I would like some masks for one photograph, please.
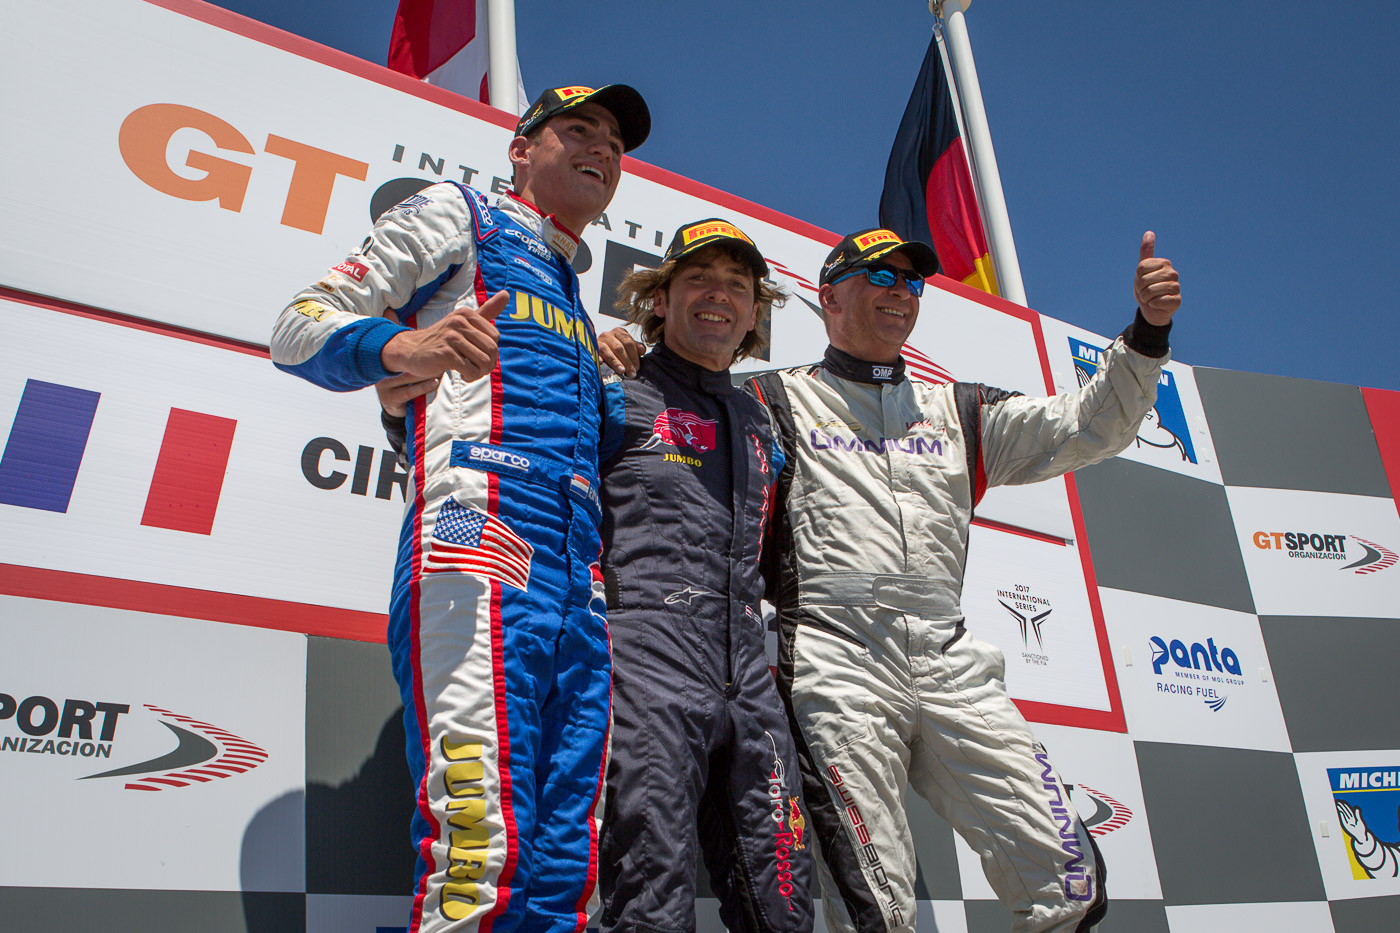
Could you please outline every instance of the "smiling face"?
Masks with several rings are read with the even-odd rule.
[[[756,323],[755,279],[751,267],[722,248],[711,246],[687,257],[665,289],[658,291],[653,300],[655,314],[664,321],[663,340],[670,349],[683,358],[714,371],[726,369],[732,362],[737,348]]]
[[[529,137],[514,137],[507,152],[515,170],[516,194],[537,206],[545,215],[554,214],[561,223],[576,234],[603,213],[613,196],[619,180],[623,144],[616,118],[606,109],[591,101],[552,118]]]
[[[833,346],[860,359],[880,363],[893,363],[898,359],[903,345],[917,321],[920,299],[910,293],[904,281],[899,277],[889,288],[872,285],[865,273],[861,272],[838,282],[821,286],[819,294],[829,339]],[[891,253],[882,258],[882,262],[903,270],[913,270],[913,264],[901,253]]]

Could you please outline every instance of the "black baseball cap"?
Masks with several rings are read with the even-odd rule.
[[[847,273],[879,262],[892,253],[901,253],[909,259],[914,270],[926,279],[940,270],[940,265],[934,250],[926,244],[916,241],[905,241],[890,230],[879,228],[870,228],[845,236],[828,255],[820,271],[819,284],[827,284]]]
[[[541,126],[551,118],[588,102],[596,103],[608,110],[617,120],[625,151],[630,151],[641,145],[649,135],[651,124],[649,111],[641,95],[630,86],[617,84],[596,89],[580,86],[547,89],[540,94],[519,121],[516,130],[516,136],[524,136]]]
[[[710,245],[724,244],[740,253],[748,262],[758,281],[768,277],[769,268],[761,253],[749,237],[731,223],[720,218],[711,218],[684,225],[677,230],[664,256],[665,261],[677,259]]]

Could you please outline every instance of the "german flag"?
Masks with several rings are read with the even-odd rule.
[[[932,244],[943,274],[991,294],[999,294],[970,171],[936,38],[931,40],[918,77],[895,138],[887,168],[879,212],[880,224],[904,238]]]

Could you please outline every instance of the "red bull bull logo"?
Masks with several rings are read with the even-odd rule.
[[[716,420],[700,418],[697,414],[676,408],[668,408],[659,414],[654,421],[652,436],[641,449],[651,449],[662,443],[675,447],[686,446],[701,453],[716,449]]]

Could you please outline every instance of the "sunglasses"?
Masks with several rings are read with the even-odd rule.
[[[910,294],[916,297],[921,296],[924,290],[925,280],[916,271],[899,269],[884,264],[863,267],[847,273],[834,280],[832,285],[859,274],[865,274],[872,285],[883,288],[893,287],[897,279],[902,278]]]

